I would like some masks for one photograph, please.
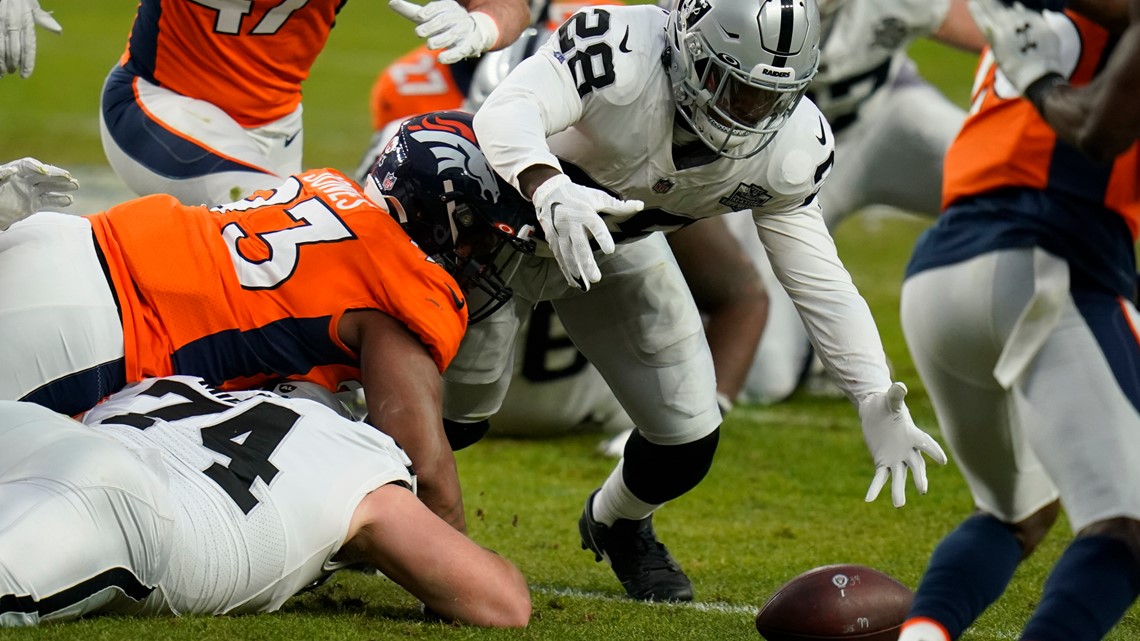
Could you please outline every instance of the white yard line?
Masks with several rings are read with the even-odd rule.
[[[586,591],[569,588],[541,585],[530,585],[532,593],[554,596],[562,596],[588,600],[618,602],[656,607],[679,608],[736,615],[742,615],[755,616],[759,606],[746,606],[721,602],[674,602],[668,603],[642,602],[611,594]]]

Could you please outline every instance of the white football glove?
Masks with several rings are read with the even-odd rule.
[[[1018,1],[1006,6],[998,0],[968,0],[968,7],[975,21],[987,39],[1001,71],[1022,94],[1036,81],[1049,74],[1065,75],[1061,55],[1061,41],[1042,13],[1028,9]]]
[[[453,0],[434,0],[423,6],[404,0],[389,0],[389,5],[395,12],[416,23],[415,33],[418,37],[426,39],[428,48],[433,50],[447,49],[437,57],[442,64],[452,64],[466,58],[478,56],[492,48],[499,38],[499,28],[490,15],[479,11],[471,12]]]
[[[535,190],[532,197],[538,220],[543,230],[545,238],[567,281],[572,285],[588,292],[591,283],[599,282],[601,274],[590,246],[590,235],[596,240],[601,251],[606,254],[613,253],[615,246],[612,237],[600,213],[630,215],[640,211],[644,205],[640,200],[619,200],[601,191],[575,184],[566,174],[558,174],[544,182]]]
[[[0,0],[0,77],[19,71],[22,78],[28,78],[34,70],[36,47],[35,25],[56,33],[61,33],[62,26],[47,12],[41,9],[37,0]]]
[[[875,501],[890,475],[892,478],[892,499],[895,507],[904,506],[906,499],[906,480],[908,468],[913,472],[915,484],[920,494],[926,494],[928,486],[924,453],[939,465],[947,463],[947,456],[937,442],[927,434],[916,427],[904,402],[907,389],[903,383],[895,381],[887,391],[870,394],[858,405],[864,439],[876,465],[876,471],[865,498],[867,502]]]
[[[74,198],[68,192],[76,190],[79,184],[67,171],[54,166],[44,164],[34,158],[23,158],[0,166],[0,231],[5,230],[13,223],[29,216],[37,211],[50,207],[62,207],[72,204]]]

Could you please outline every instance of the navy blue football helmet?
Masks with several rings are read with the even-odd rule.
[[[502,277],[504,268],[520,254],[534,254],[535,242],[531,239],[538,227],[534,207],[491,168],[475,140],[471,114],[458,111],[442,111],[417,116],[404,121],[365,179],[365,193],[377,191],[388,207],[390,213],[420,248],[449,272],[469,297],[469,324],[484,319],[508,301],[513,293]]]

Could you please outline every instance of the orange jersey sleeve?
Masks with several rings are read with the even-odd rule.
[[[1100,202],[1123,217],[1135,239],[1140,228],[1140,190],[1138,186],[1140,148],[1135,144],[1109,165],[1094,162],[1058,138],[1029,101],[1023,99],[999,71],[991,53],[987,49],[978,63],[970,113],[945,157],[943,185],[943,210],[962,198],[1009,187],[1050,190],[1073,197]],[[1075,86],[1088,84],[1110,52],[1108,35],[1103,28],[1076,14],[1065,14],[1071,25],[1062,33],[1079,53],[1069,80]]]
[[[201,376],[213,385],[228,388],[254,387],[280,376],[309,380],[334,390],[347,381],[359,380],[359,356],[340,340],[336,328],[345,311],[374,308],[401,321],[424,342],[441,372],[455,355],[466,326],[466,308],[455,281],[416,246],[388,214],[365,197],[356,185],[336,170],[312,170],[290,178],[277,190],[257,192],[246,200],[210,209],[182,206],[169,196],[152,196],[134,200],[89,217],[111,273],[122,310],[128,383],[147,377],[183,374]]]
[[[301,101],[301,85],[326,42],[343,0],[309,0],[305,2],[282,2],[278,0],[239,0],[213,3],[182,0],[141,0],[125,52],[120,62],[131,72],[178,93],[218,105],[244,127],[260,126],[278,119],[294,111]]]
[[[462,105],[466,96],[456,82],[450,67],[437,61],[441,51],[431,51],[424,44],[400,57],[382,70],[373,85],[371,92],[371,109],[373,129],[378,131],[390,123],[413,116],[434,111],[459,109]]]

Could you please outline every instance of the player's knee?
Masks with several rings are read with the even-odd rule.
[[[487,419],[471,423],[465,423],[449,420],[443,419],[445,434],[453,451],[458,451],[472,445],[482,439],[491,427]]]
[[[1128,547],[1136,563],[1140,564],[1140,520],[1123,517],[1119,517],[1096,522],[1081,529],[1077,537],[1094,536],[1107,536],[1124,542]]]
[[[637,498],[648,503],[659,504],[677,498],[695,487],[708,474],[719,440],[719,427],[711,433],[695,441],[677,445],[658,445],[650,442],[636,430],[631,434],[624,451],[623,479],[626,485]]]
[[[1042,541],[1058,517],[1060,510],[1060,501],[1054,501],[1027,518],[1019,522],[1007,525],[1017,539],[1023,550],[1022,558],[1028,557]]]

